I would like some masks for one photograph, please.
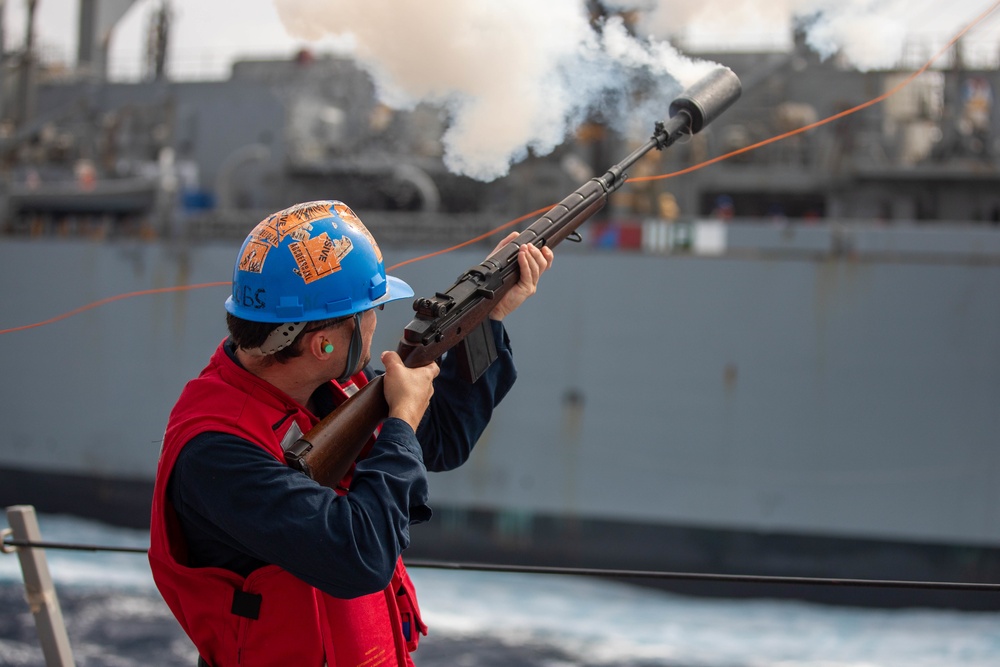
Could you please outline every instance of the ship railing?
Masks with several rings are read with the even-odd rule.
[[[367,210],[357,209],[358,214],[382,246],[394,245],[440,247],[462,243],[487,233],[502,223],[502,215],[489,212],[446,213],[407,211]],[[234,209],[227,211],[223,210],[211,211],[186,217],[178,225],[184,238],[201,241],[215,239],[241,242],[255,226],[273,211],[250,209]],[[500,236],[496,235],[481,242],[484,244],[494,245]]]
[[[24,581],[26,600],[33,615],[47,667],[71,667],[75,665],[67,630],[46,558],[46,549],[63,549],[92,552],[98,551],[146,554],[149,550],[138,547],[87,545],[43,541],[34,506],[17,504],[6,509],[9,528],[0,531],[0,553],[18,554]],[[834,578],[626,570],[602,568],[534,566],[501,564],[449,562],[433,560],[407,559],[408,568],[418,568],[573,576],[628,580],[661,580],[711,582],[730,584],[746,584],[907,589],[1000,593],[1000,584],[984,583]]]
[[[34,507],[26,505],[7,507],[7,516],[10,528],[4,531],[3,542],[0,546],[4,553],[18,553],[24,582],[26,599],[33,615],[47,667],[73,667],[75,663],[61,609],[48,566],[44,549],[29,547],[12,547],[7,540],[8,533],[16,541],[32,543],[41,542],[41,533]]]
[[[580,230],[584,243],[564,245],[559,252],[602,251],[637,251],[649,254],[799,260],[840,258],[863,261],[945,264],[1000,264],[1000,209],[993,213],[998,220],[961,221],[901,220],[807,216],[732,217],[690,216],[674,219],[637,215],[629,209],[612,207],[606,217],[592,220]],[[358,211],[382,246],[439,250],[475,242],[478,248],[491,247],[502,235],[497,230],[506,216],[493,212],[447,213],[391,211]],[[161,235],[181,243],[217,242],[238,245],[271,211],[236,208],[230,211],[208,211],[182,216],[173,221],[173,230]],[[149,227],[138,221],[118,221],[112,226],[108,220],[83,218],[46,225],[38,221],[17,226],[0,221],[0,236],[35,238],[48,237],[108,240],[136,237],[150,239]]]

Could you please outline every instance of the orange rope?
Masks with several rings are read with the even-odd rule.
[[[490,230],[485,233],[461,243],[447,248],[423,255],[398,263],[387,268],[387,271],[392,271],[400,267],[447,253],[462,248],[489,237],[498,232],[534,216],[540,215],[553,207],[548,206],[523,215],[500,226]]]
[[[996,0],[992,6],[983,12],[962,29],[921,67],[890,90],[866,102],[818,121],[799,128],[713,158],[681,170],[666,174],[626,179],[626,183],[668,179],[690,173],[733,157],[811,130],[880,103],[899,92],[928,69],[960,39],[999,7],[1000,0]],[[88,304],[63,314],[41,322],[0,330],[0,335],[26,330],[47,325],[112,302],[138,296],[191,290],[209,287],[230,286],[231,282],[226,281],[137,291],[110,297]],[[391,271],[406,265],[451,252],[489,237],[524,220],[548,211],[552,206],[548,206],[519,217],[474,238],[454,246],[410,259],[391,266],[386,270]]]
[[[116,301],[138,296],[193,290],[210,287],[224,286],[231,287],[231,281],[227,281],[151,289],[137,291],[105,298],[80,307],[68,312],[38,323],[0,330],[1,335],[48,325],[94,308]]]

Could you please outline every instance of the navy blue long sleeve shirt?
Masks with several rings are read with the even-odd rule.
[[[172,471],[167,493],[186,536],[190,567],[222,567],[246,576],[266,564],[275,564],[317,588],[337,597],[351,598],[381,590],[387,585],[398,557],[409,544],[409,524],[429,520],[427,471],[451,470],[465,462],[492,415],[493,410],[510,389],[516,377],[510,345],[502,324],[491,321],[499,357],[472,386],[458,376],[456,355],[445,355],[430,404],[416,432],[403,420],[386,419],[371,453],[356,465],[349,494],[341,496],[281,463],[260,447],[242,438],[218,432],[203,433],[184,445]],[[324,407],[321,418],[335,407],[330,392],[322,387],[316,397]]]

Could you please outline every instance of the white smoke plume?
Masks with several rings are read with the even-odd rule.
[[[610,121],[621,117],[639,89],[655,92],[638,111],[654,113],[646,125],[665,116],[671,99],[715,65],[691,60],[666,43],[633,38],[619,19],[595,29],[581,0],[432,0],[420,3],[389,0],[273,0],[288,32],[308,40],[339,34],[349,40],[355,56],[374,77],[382,102],[402,109],[423,101],[446,104],[451,119],[444,140],[446,164],[451,171],[488,181],[508,173],[510,163],[525,158],[529,149],[543,156],[558,146],[592,109],[603,109]]]
[[[451,171],[487,181],[506,174],[511,163],[523,159],[530,149],[541,156],[555,149],[591,111],[601,112],[607,121],[650,127],[655,120],[662,119],[673,97],[716,65],[684,56],[669,41],[703,33],[731,36],[733,43],[747,42],[750,36],[769,33],[790,36],[797,21],[803,21],[807,43],[824,57],[838,52],[860,69],[887,67],[899,61],[908,34],[958,30],[986,8],[982,0],[757,0],[602,0],[605,9],[638,11],[637,37],[617,17],[593,26],[584,0],[427,0],[418,3],[393,0],[273,0],[288,33],[307,40],[338,36],[373,76],[382,102],[403,109],[424,101],[445,104],[451,119],[444,140],[446,164]]]
[[[812,0],[677,0],[644,2],[642,32],[659,38],[676,37],[686,41],[697,41],[696,36],[715,40],[750,44],[755,36],[769,34],[775,37],[790,36],[797,20],[802,21],[807,44],[823,57],[838,53],[859,70],[892,68],[900,61],[908,40],[928,39],[942,46],[948,39],[990,6],[989,0]],[[613,0],[622,4],[636,4],[627,0]],[[992,20],[992,35],[996,32],[996,20]]]

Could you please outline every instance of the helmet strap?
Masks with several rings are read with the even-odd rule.
[[[271,355],[287,347],[292,344],[298,335],[305,327],[308,322],[300,322],[296,323],[288,323],[282,324],[271,331],[271,332],[260,347],[245,349],[246,352],[254,356],[262,357]]]
[[[344,374],[335,380],[340,384],[344,384],[353,375],[359,371],[357,367],[360,360],[362,347],[361,324],[363,311],[353,314],[354,328],[348,351]]]

